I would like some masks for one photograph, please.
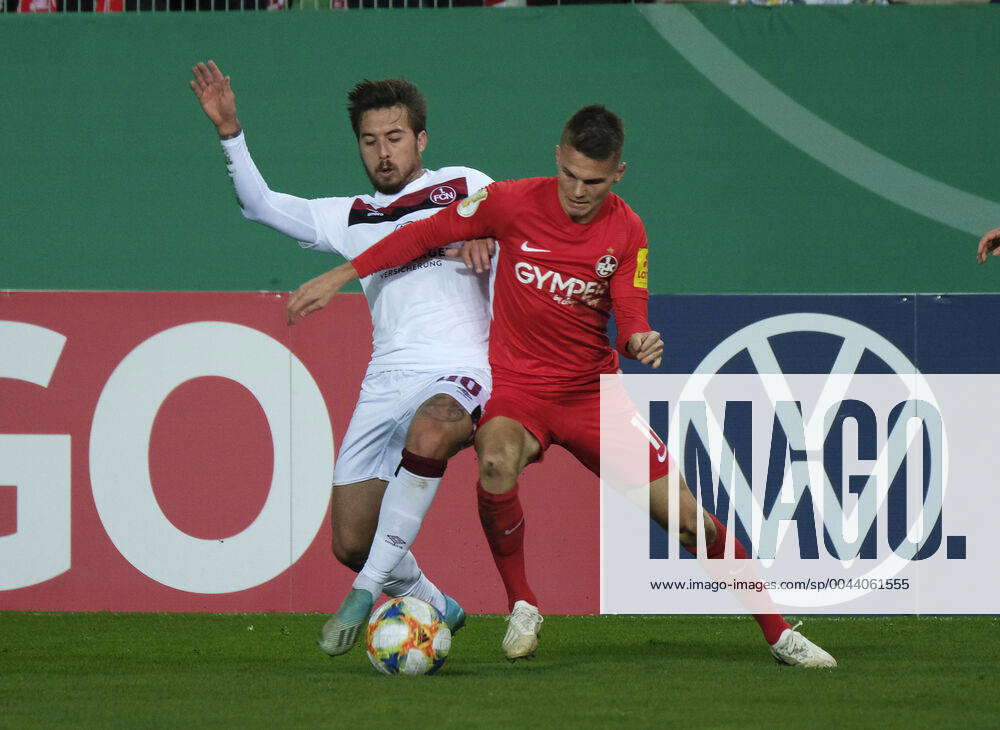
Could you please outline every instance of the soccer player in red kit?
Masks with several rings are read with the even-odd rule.
[[[664,345],[647,320],[647,240],[641,219],[610,188],[622,179],[626,167],[620,160],[625,135],[619,117],[598,104],[581,109],[568,121],[556,150],[557,177],[495,182],[433,217],[399,229],[352,260],[302,286],[288,301],[289,319],[321,308],[347,281],[387,268],[402,265],[443,242],[493,236],[499,243],[489,350],[494,386],[474,439],[480,466],[479,501],[481,520],[513,607],[502,647],[510,660],[534,654],[542,619],[524,575],[523,518],[516,496],[518,474],[553,442],[565,447],[596,475],[600,473],[600,374],[617,372],[619,353],[658,368]],[[777,613],[753,614],[778,662],[803,666],[837,666],[833,657],[796,631]],[[678,517],[681,544],[694,553],[699,519],[703,522],[708,558],[723,558],[727,530],[713,515],[701,509],[681,478]],[[650,447],[650,516],[667,526],[668,485],[666,452]],[[612,350],[606,329],[613,312],[619,332]],[[736,558],[748,557],[737,539]]]

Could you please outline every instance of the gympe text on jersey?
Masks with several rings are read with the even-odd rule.
[[[575,277],[564,278],[559,272],[541,268],[536,265],[525,262],[517,262],[514,267],[517,280],[524,284],[534,284],[536,288],[542,291],[546,290],[553,295],[553,299],[561,304],[568,305],[573,305],[579,302],[592,306],[601,298],[607,294],[608,286],[607,281],[585,281]]]

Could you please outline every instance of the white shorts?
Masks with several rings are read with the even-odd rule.
[[[477,421],[490,395],[491,379],[489,371],[475,368],[458,368],[447,371],[429,372],[391,371],[369,374],[363,379],[360,395],[336,460],[332,485],[345,485],[376,478],[388,481],[395,472],[399,464],[407,430],[418,407],[432,396],[443,393],[452,397]]]

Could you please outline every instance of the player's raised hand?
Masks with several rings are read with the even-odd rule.
[[[652,369],[659,368],[661,363],[664,344],[659,333],[655,331],[634,333],[629,339],[627,349],[630,354],[644,364],[651,365]]]
[[[237,134],[241,128],[237,115],[235,97],[230,85],[230,77],[224,76],[214,61],[210,60],[206,63],[199,62],[192,69],[193,77],[189,84],[199,101],[204,112],[216,127],[221,137]]]
[[[491,268],[491,259],[496,249],[496,241],[492,238],[466,240],[460,248],[450,248],[445,250],[445,255],[452,258],[460,257],[468,268],[480,273],[487,271]]]
[[[326,306],[336,293],[347,283],[357,277],[357,272],[349,262],[318,276],[302,285],[290,295],[286,308],[286,320],[288,325],[294,325],[297,317],[303,317]]]
[[[1000,256],[1000,228],[997,228],[984,235],[979,241],[977,253],[977,259],[979,263],[985,263],[987,256],[991,254],[994,256]]]

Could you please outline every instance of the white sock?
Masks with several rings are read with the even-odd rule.
[[[377,527],[367,561],[354,582],[354,587],[367,590],[376,598],[380,595],[389,576],[409,551],[410,546],[417,536],[424,517],[432,502],[441,481],[441,477],[425,477],[413,473],[401,465],[394,476],[389,482],[383,497]]]
[[[411,552],[408,552],[390,574],[382,589],[390,597],[412,596],[426,601],[443,613],[445,609],[445,601],[444,594],[423,574]]]

